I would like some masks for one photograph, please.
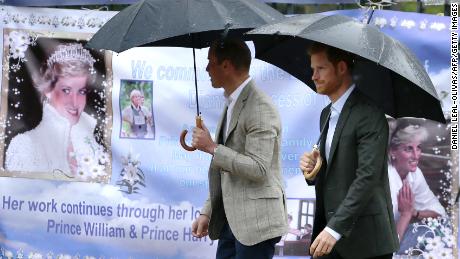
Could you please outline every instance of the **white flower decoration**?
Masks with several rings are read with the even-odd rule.
[[[427,27],[428,21],[425,19],[421,21],[419,27],[421,30],[425,30]]]
[[[92,175],[91,172],[88,167],[79,167],[77,171],[76,177],[81,180],[86,181],[90,179]]]
[[[123,179],[126,180],[132,185],[136,182],[135,181],[139,180],[139,178],[137,174],[137,167],[133,166],[131,163],[124,167],[125,173],[123,176]]]
[[[90,167],[89,171],[92,178],[98,177],[99,176],[103,176],[105,173],[105,167],[102,165],[97,164],[94,164]]]
[[[436,22],[433,22],[432,24],[431,22],[430,29],[434,30],[439,31],[446,29],[446,28],[445,24]]]
[[[436,253],[432,251],[431,252],[425,253],[423,253],[423,258],[426,259],[436,259],[438,258]]]
[[[405,19],[401,22],[400,26],[403,27],[407,27],[405,28],[410,29],[412,28],[416,25],[414,21],[413,20],[409,20]]]
[[[375,19],[375,25],[381,28],[383,28],[386,24],[387,26],[387,19],[382,17],[379,17]]]
[[[85,155],[81,155],[77,160],[81,166],[82,167],[91,167],[93,165],[95,161],[91,155],[87,154]]]
[[[453,256],[452,249],[444,248],[442,248],[437,251],[437,255],[438,257],[436,258],[443,259],[449,259],[453,258]]]
[[[26,33],[22,31],[13,31],[7,36],[9,37],[8,41],[9,41],[10,52],[10,56],[14,58],[15,59],[24,59],[25,55],[25,52],[30,44],[32,43],[30,36]]]
[[[132,150],[126,156],[122,156],[121,159],[123,168],[120,174],[121,178],[117,183],[120,187],[120,191],[130,194],[137,193],[139,189],[139,185],[145,187],[145,176],[140,167],[139,154],[133,155]]]
[[[31,252],[30,254],[29,252],[28,258],[31,259],[43,259],[43,256],[39,253],[35,253]]]
[[[13,252],[9,250],[5,250],[4,255],[7,259],[13,259],[14,257],[14,256]]]
[[[12,31],[9,35],[9,39],[10,45],[28,45],[31,43],[30,38],[28,34],[22,31]]]
[[[443,245],[441,239],[439,236],[436,236],[432,238],[426,238],[425,240],[427,243],[426,248],[428,251],[440,249]]]
[[[98,150],[96,153],[96,157],[98,158],[99,163],[104,165],[109,162],[109,158],[107,153],[103,152],[102,150]]]
[[[452,248],[455,243],[455,238],[451,235],[449,234],[442,238],[442,241],[445,242],[446,246]]]

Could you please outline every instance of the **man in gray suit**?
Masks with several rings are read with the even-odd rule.
[[[192,144],[195,148],[213,155],[209,170],[209,196],[202,209],[201,214],[192,224],[193,234],[198,237],[209,235],[212,240],[219,239],[216,258],[252,258],[273,258],[275,245],[287,230],[287,218],[280,163],[280,151],[281,125],[278,113],[270,98],[256,87],[249,74],[251,58],[250,50],[242,40],[227,39],[213,43],[209,50],[207,70],[214,88],[223,88],[227,104],[217,126],[215,143],[206,127],[194,129]]]
[[[327,95],[332,103],[322,110],[320,121],[321,128],[325,128],[321,140],[320,151],[307,152],[300,159],[300,169],[305,172],[312,172],[319,156],[325,161],[314,181],[316,192],[316,207],[310,251],[314,258],[341,259],[370,258],[391,259],[398,246],[398,240],[393,216],[387,169],[387,156],[388,126],[384,113],[356,88],[352,80],[353,56],[349,53],[317,42],[309,50],[313,74],[312,78],[319,94]]]

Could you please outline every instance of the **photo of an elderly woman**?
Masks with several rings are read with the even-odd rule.
[[[89,51],[80,43],[68,41],[58,43],[50,53],[40,71],[32,74],[31,79],[34,87],[39,94],[42,105],[42,114],[41,119],[36,126],[12,137],[5,153],[4,166],[7,171],[16,172],[17,177],[23,174],[30,176],[32,172],[43,173],[51,178],[65,179],[77,181],[98,181],[107,182],[110,175],[107,168],[109,161],[107,150],[96,139],[94,134],[97,122],[96,116],[88,114],[85,110],[88,100],[88,96],[91,91],[96,79],[97,73],[94,67],[96,60]]]
[[[427,139],[429,135],[428,130],[423,125],[405,120],[400,121],[395,121],[394,130],[390,136],[389,151],[389,164],[388,169],[392,202],[397,231],[400,241],[400,248],[399,253],[404,253],[409,248],[413,246],[417,243],[417,236],[421,234],[414,231],[412,223],[420,222],[424,219],[432,218],[445,217],[447,212],[431,189],[419,165],[422,154],[423,144]]]

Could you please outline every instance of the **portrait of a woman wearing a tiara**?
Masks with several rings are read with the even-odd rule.
[[[96,78],[96,72],[94,68],[95,59],[88,50],[83,48],[81,43],[61,43],[51,52],[41,70],[30,77],[34,87],[40,95],[42,106],[42,117],[38,125],[31,129],[12,137],[5,153],[4,166],[7,171],[17,172],[18,177],[21,173],[31,175],[30,172],[45,173],[50,178],[66,179],[78,181],[99,181],[106,182],[109,178],[107,164],[110,160],[107,152],[101,144],[96,141],[94,134],[97,120],[85,111],[88,95]]]

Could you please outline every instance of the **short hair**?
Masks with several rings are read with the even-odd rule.
[[[240,70],[249,71],[251,62],[251,53],[249,48],[243,40],[239,39],[229,38],[214,41],[211,45],[210,50],[215,56],[219,64],[225,60],[229,60],[236,69],[236,70]]]
[[[132,99],[135,95],[142,96],[143,96],[142,92],[140,90],[134,89],[130,92],[130,97],[131,101]]]
[[[423,142],[427,140],[428,136],[428,132],[426,128],[417,124],[406,124],[404,125],[398,125],[392,134],[390,140],[390,146],[391,148],[395,148],[400,145],[408,143],[412,141],[418,141]]]
[[[335,67],[341,60],[345,62],[350,73],[351,74],[353,70],[354,66],[354,61],[356,56],[352,53],[342,50],[338,48],[321,43],[317,42],[314,42],[308,47],[307,52],[309,56],[323,52],[325,52],[328,59]]]
[[[54,89],[56,83],[60,77],[79,76],[88,76],[87,85],[90,85],[94,83],[96,79],[96,74],[94,67],[95,60],[92,56],[89,51],[83,48],[82,44],[78,43],[73,43],[69,44],[64,44],[58,45],[53,53],[49,57],[46,63],[43,74],[35,75],[33,79],[35,87],[43,96]]]

